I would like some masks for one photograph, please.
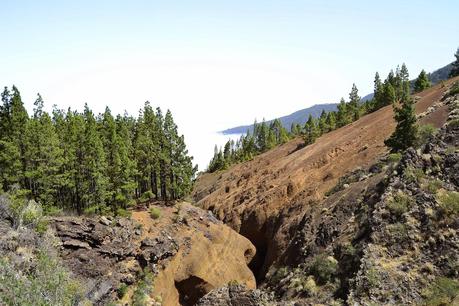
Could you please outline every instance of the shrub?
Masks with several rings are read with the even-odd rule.
[[[119,299],[122,299],[126,294],[128,290],[128,286],[124,283],[121,283],[120,287],[117,290],[117,295]]]
[[[455,119],[450,121],[449,120],[448,125],[450,127],[455,128],[459,127],[459,119]]]
[[[153,198],[154,196],[153,192],[149,190],[149,191],[144,192],[141,196],[140,199],[140,201],[144,202],[149,200]]]
[[[437,130],[434,126],[430,124],[425,124],[427,125],[422,125],[419,127],[417,141],[416,145],[418,146],[418,147],[427,142],[427,141],[431,136],[436,134]]]
[[[459,214],[459,192],[454,191],[450,191],[440,190],[437,194],[436,198],[439,205],[443,212],[448,215],[455,215]]]
[[[398,163],[401,159],[402,157],[401,153],[393,153],[389,154],[387,160],[389,161],[387,162],[394,163]]]
[[[131,212],[127,210],[122,208],[118,208],[116,211],[116,215],[120,217],[126,218],[130,218],[132,214]]]
[[[393,224],[389,224],[387,227],[388,232],[390,236],[391,237],[396,241],[394,242],[401,243],[407,241],[408,241],[408,229],[406,225],[401,223],[397,223]]]
[[[415,168],[411,166],[408,166],[405,170],[403,174],[404,179],[409,183],[415,183],[420,182],[421,179],[425,177],[425,175],[422,169],[418,168]]]
[[[444,277],[438,277],[427,289],[423,290],[422,294],[426,300],[426,305],[431,306],[451,305],[454,298],[458,295],[459,289],[459,281],[450,278]]]
[[[371,268],[366,271],[366,279],[368,283],[368,289],[377,287],[380,281],[380,276],[378,272],[375,268]]]
[[[317,293],[318,289],[316,283],[312,277],[308,277],[304,283],[303,286],[303,291],[310,297],[314,296]]]
[[[459,94],[459,81],[456,81],[451,88],[449,92],[450,97],[451,96],[454,95]]]
[[[60,263],[56,257],[51,256],[44,251],[40,251],[37,255],[33,269],[24,269],[20,267],[16,267],[7,257],[0,258],[0,304],[5,305],[75,305],[82,300],[83,291],[79,283],[71,278],[69,273]]]
[[[316,257],[313,262],[310,268],[310,272],[315,278],[319,284],[324,284],[332,280],[336,273],[338,264],[335,258],[331,256],[327,256],[325,253]]]
[[[401,192],[397,192],[394,197],[390,198],[387,203],[387,206],[390,212],[396,216],[398,218],[399,218],[410,209],[411,205],[413,204],[413,200],[407,195]]]
[[[435,194],[442,186],[442,182],[439,180],[436,179],[432,180],[427,180],[421,185],[422,189],[427,191],[430,193]]]
[[[148,299],[149,301],[149,296],[153,289],[153,285],[154,279],[152,272],[146,268],[141,274],[140,277],[140,281],[139,281],[135,290],[133,294],[132,301],[132,305],[135,306],[142,306],[147,305]]]
[[[161,212],[158,208],[154,207],[153,207],[149,209],[149,211],[151,218],[156,219],[160,218],[161,214]]]

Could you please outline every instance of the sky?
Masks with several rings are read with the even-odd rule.
[[[54,104],[63,109],[72,108],[81,110],[86,101],[97,114],[109,106],[114,114],[129,112],[135,116],[147,99],[155,106],[171,110],[191,153],[202,170],[212,155],[215,142],[222,145],[226,138],[214,132],[259,120],[276,118],[318,103],[334,103],[347,96],[354,82],[363,96],[372,91],[374,74],[377,70],[383,77],[398,64],[405,62],[413,78],[422,70],[432,71],[454,61],[453,55],[459,44],[459,0],[423,1],[291,1],[287,0],[177,1],[40,1],[0,0],[0,86],[17,85],[30,112],[38,91],[43,97],[49,111]]]

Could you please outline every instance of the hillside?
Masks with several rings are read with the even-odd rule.
[[[310,107],[295,112],[289,115],[277,118],[281,121],[281,123],[286,129],[290,129],[292,123],[296,123],[303,124],[307,121],[309,114],[316,118],[319,117],[322,111],[325,110],[326,112],[331,111],[335,111],[337,108],[337,104],[333,103],[328,104],[317,104]],[[242,134],[253,130],[253,124],[251,125],[245,125],[227,129],[221,132],[222,133],[227,135],[230,134]],[[267,123],[270,123],[275,119],[267,121]]]
[[[410,303],[420,299],[421,287],[428,285],[419,283],[420,274],[397,294],[396,300],[385,300],[384,292],[390,292],[397,283],[397,277],[406,277],[402,274],[389,275],[383,270],[370,270],[372,264],[396,265],[404,265],[404,256],[412,256],[406,251],[397,252],[397,248],[405,248],[396,241],[387,241],[387,229],[395,229],[393,225],[382,227],[383,221],[374,219],[373,211],[377,205],[388,205],[383,199],[395,189],[404,190],[405,186],[395,183],[401,172],[406,172],[406,162],[401,170],[392,172],[386,167],[397,167],[388,162],[384,141],[392,132],[395,125],[391,106],[387,106],[349,125],[324,135],[313,144],[298,150],[301,139],[297,139],[254,158],[250,161],[236,165],[224,172],[203,175],[198,178],[193,195],[198,205],[213,212],[220,219],[251,241],[257,249],[257,254],[251,263],[251,267],[262,287],[273,291],[284,298],[310,298],[321,292],[323,296],[312,301],[329,304],[331,299],[353,299],[366,305],[369,297],[376,304]],[[445,82],[445,86],[437,85],[418,94],[416,108],[421,124],[432,124],[438,128],[444,125],[450,112],[454,106],[454,99],[442,99],[455,78]],[[341,267],[342,270],[335,277],[341,278],[340,285],[335,286],[317,276],[310,281],[307,271],[314,275],[314,262],[319,261],[326,266]],[[376,278],[384,275],[385,282],[379,281],[384,287],[368,293],[367,273],[374,273]],[[442,173],[456,172],[445,168],[457,166],[457,159],[444,165],[440,161],[447,160],[444,148],[435,148],[437,153]],[[415,160],[413,167],[421,167],[423,172],[433,166],[419,165],[420,153],[410,154],[404,160]],[[440,143],[447,141],[457,147],[457,134],[447,134],[444,129]],[[446,275],[445,271],[436,269],[440,263],[434,262],[431,274],[432,279]],[[457,182],[448,176],[440,177],[450,189],[457,190]],[[458,260],[456,240],[447,248],[453,259]],[[422,251],[420,261],[431,258],[433,254]],[[346,255],[345,248],[350,247],[359,255]],[[368,270],[359,270],[360,262],[368,262]],[[382,254],[384,248],[396,249],[387,256]],[[313,295],[307,288],[318,284]],[[372,240],[378,243],[380,247],[373,247],[368,243]],[[434,223],[437,227],[445,229],[446,224]],[[408,290],[415,290],[418,294],[406,295]],[[420,263],[415,263],[416,269],[420,269]],[[356,283],[351,284],[350,280],[355,277]],[[326,290],[322,285],[334,287]],[[300,289],[291,291],[296,285]],[[413,218],[420,218],[414,213]]]
[[[320,116],[322,110],[329,111],[336,111],[337,107],[337,103],[330,103],[328,104],[316,104],[308,108],[303,109],[295,112],[289,115],[284,116],[278,118],[286,129],[290,129],[292,123],[297,123],[303,125],[307,121],[309,114],[316,118]],[[450,72],[452,68],[452,63],[449,64],[434,71],[429,74],[429,79],[433,85],[437,84],[442,81],[448,79]],[[246,125],[230,128],[220,132],[227,135],[232,134],[243,134],[248,131],[252,132],[253,128],[253,124],[251,125]],[[364,102],[372,99],[374,95],[373,92],[362,97],[361,100]],[[410,81],[411,87],[415,86],[414,85],[415,79]],[[274,120],[269,120],[268,123],[272,122]]]

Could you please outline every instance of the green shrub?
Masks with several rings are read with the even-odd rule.
[[[419,183],[421,179],[425,177],[425,175],[422,169],[413,167],[412,166],[408,166],[404,171],[403,176],[405,180],[409,183]]]
[[[429,192],[430,193],[434,194],[442,187],[442,183],[440,180],[434,179],[432,180],[427,180],[421,185],[422,189]]]
[[[151,207],[149,210],[149,211],[151,218],[156,219],[160,218],[161,214],[161,211],[159,209],[155,207]]]
[[[396,216],[398,218],[399,218],[410,209],[410,208],[414,202],[409,196],[401,192],[397,192],[394,197],[390,198],[387,202],[387,206],[390,212]]]
[[[418,147],[427,142],[427,141],[431,136],[436,134],[438,130],[439,129],[435,128],[432,124],[427,124],[425,125],[421,125],[418,130],[417,144],[416,142],[416,144]]]
[[[154,197],[154,196],[153,192],[149,190],[149,191],[144,192],[141,196],[139,200],[143,202],[148,201]]]
[[[37,233],[42,234],[43,234],[47,231],[49,223],[48,220],[42,219],[36,224],[36,225],[35,229]]]
[[[408,236],[408,229],[406,225],[398,222],[393,224],[389,224],[387,227],[388,232],[390,236],[395,242],[400,243],[407,241],[408,241],[409,237]]]
[[[122,208],[118,208],[116,211],[116,215],[120,217],[126,218],[130,218],[132,214],[131,212],[127,210]]]
[[[310,268],[310,271],[320,285],[324,284],[332,280],[336,273],[338,265],[337,261],[331,256],[327,256],[325,253],[316,257],[313,262]]]
[[[443,212],[447,214],[448,215],[455,215],[459,214],[459,192],[454,191],[450,191],[440,190],[437,194],[436,198],[439,205]]]
[[[448,122],[448,126],[452,127],[453,128],[458,128],[459,126],[459,119],[455,119],[453,120],[452,120]]]
[[[430,306],[434,306],[451,305],[454,298],[458,295],[459,291],[459,281],[457,280],[445,277],[438,277],[427,289],[423,290],[422,294],[425,299],[426,305]]]
[[[81,285],[76,281],[71,278],[69,272],[62,266],[57,258],[50,255],[41,250],[36,257],[35,264],[33,269],[24,269],[20,267],[16,267],[7,257],[0,258],[0,305],[76,305],[82,300],[83,292]]]
[[[308,277],[304,283],[303,286],[303,290],[307,295],[308,296],[310,297],[315,296],[318,290],[316,283],[312,277]]]
[[[117,295],[119,299],[122,299],[126,294],[128,290],[128,286],[124,283],[121,283],[120,287],[117,290]]]
[[[375,268],[371,268],[367,270],[365,275],[368,283],[368,289],[377,287],[380,282],[380,276],[378,272]]]
[[[153,275],[151,271],[146,268],[141,274],[140,276],[140,280],[137,284],[137,286],[133,294],[132,301],[132,305],[135,306],[142,306],[147,305],[149,299],[149,295],[150,295],[153,289],[154,276]]]
[[[393,153],[389,154],[387,159],[389,163],[398,163],[400,161],[402,157],[401,153]]]
[[[459,81],[456,81],[453,85],[449,92],[450,97],[451,96],[454,95],[459,94]]]

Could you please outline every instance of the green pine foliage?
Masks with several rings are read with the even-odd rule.
[[[449,76],[452,77],[459,76],[459,47],[454,55],[456,59],[452,64],[452,66],[453,66]]]
[[[430,87],[431,85],[429,78],[427,74],[424,70],[422,70],[419,75],[414,84],[414,92],[420,92]]]
[[[401,95],[399,102],[393,105],[394,111],[394,117],[397,123],[395,131],[384,143],[394,152],[406,150],[407,148],[416,144],[418,135],[418,128],[414,103],[410,95],[410,92],[408,76],[407,75],[402,78],[402,84],[398,86],[404,91],[398,95]]]
[[[277,146],[285,143],[295,135],[300,135],[302,131],[300,126],[296,124],[292,125],[292,132],[289,133],[282,125],[279,119],[277,119],[268,124],[264,120],[260,123],[255,122],[252,133],[248,132],[235,142],[232,140],[228,140],[223,149],[215,146],[214,155],[209,164],[207,171],[211,173],[217,171],[226,169],[231,165],[240,162],[251,160],[253,157]]]
[[[16,184],[29,193],[31,199],[41,203],[46,211],[61,209],[84,213],[116,213],[124,210],[143,194],[149,192],[157,199],[168,201],[185,197],[191,190],[193,180],[196,170],[186,148],[184,137],[179,134],[170,110],[164,118],[160,109],[154,110],[147,101],[137,120],[126,114],[114,117],[108,107],[103,114],[95,116],[87,104],[82,113],[69,109],[65,111],[54,108],[51,115],[43,110],[44,104],[42,97],[38,95],[35,105],[33,116],[29,117],[17,88],[13,86],[11,91],[6,87],[1,95],[0,116],[0,188],[6,191]]]

